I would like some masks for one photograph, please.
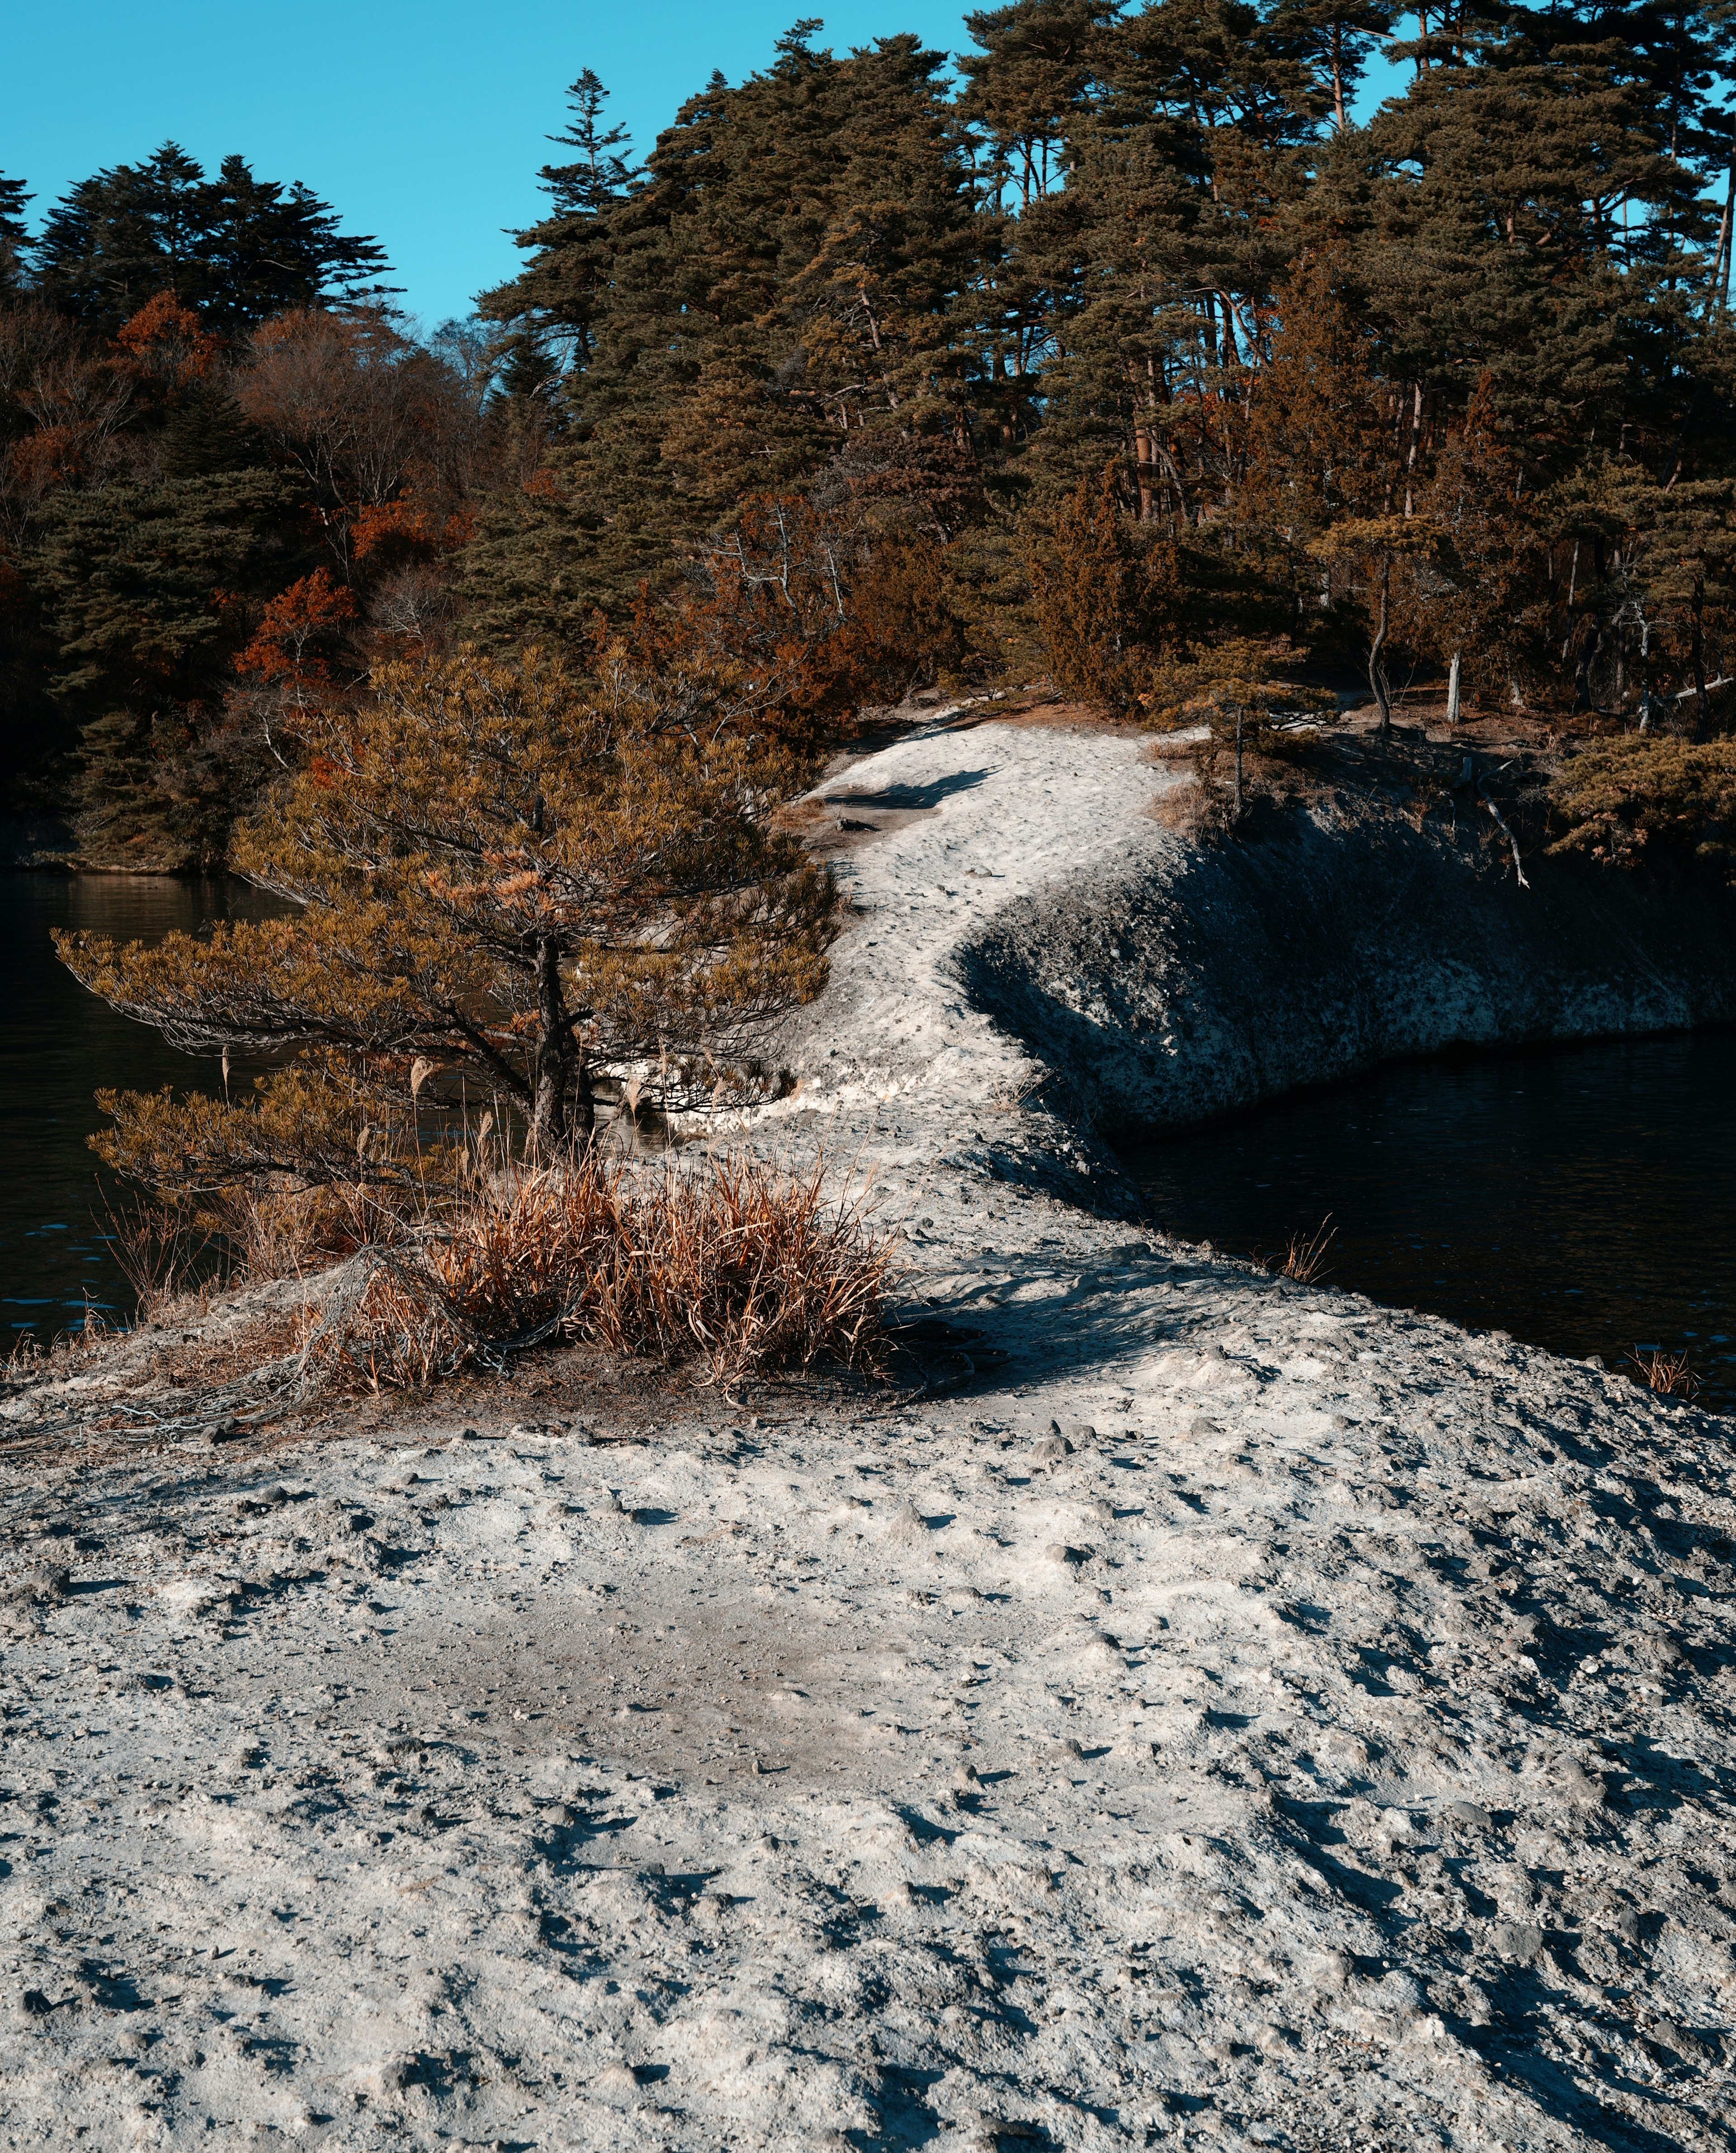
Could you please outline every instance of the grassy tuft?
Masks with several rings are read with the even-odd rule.
[[[825,1160],[792,1173],[745,1153],[711,1157],[699,1168],[609,1163],[592,1150],[552,1167],[510,1162],[476,1177],[458,1199],[420,1217],[374,1216],[372,1233],[339,1267],[308,1320],[302,1350],[308,1375],[320,1389],[420,1387],[469,1367],[496,1365],[545,1345],[579,1343],[670,1362],[698,1356],[720,1382],[825,1359],[854,1367],[877,1363],[893,1239],[873,1228],[865,1194],[834,1199]],[[257,1269],[293,1265],[295,1234],[267,1199],[245,1230]],[[332,1223],[323,1215],[307,1224],[323,1234]]]
[[[1336,1233],[1327,1216],[1311,1236],[1292,1235],[1285,1255],[1265,1259],[1265,1265],[1277,1275],[1304,1284],[1311,1284],[1326,1275],[1329,1247]]]
[[[1636,1382],[1661,1395],[1690,1397],[1700,1388],[1700,1379],[1693,1369],[1686,1351],[1671,1353],[1657,1349],[1644,1349],[1636,1346],[1627,1356]]]

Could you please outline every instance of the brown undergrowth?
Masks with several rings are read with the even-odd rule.
[[[464,1176],[411,1203],[369,1188],[239,1191],[196,1229],[140,1212],[126,1236],[150,1343],[144,1389],[162,1395],[115,1406],[113,1412],[160,1429],[238,1433],[327,1401],[419,1390],[464,1375],[506,1375],[574,1347],[621,1362],[697,1367],[701,1382],[728,1385],[819,1364],[878,1376],[892,1351],[884,1321],[896,1236],[877,1224],[870,1183],[835,1171],[824,1156],[793,1168],[742,1151],[612,1158],[593,1147],[548,1163],[503,1156],[498,1145]],[[194,1285],[195,1256],[201,1234],[221,1270]]]
[[[1153,810],[1158,821],[1194,842],[1254,842],[1285,833],[1301,813],[1341,827],[1404,820],[1418,831],[1428,827],[1453,841],[1474,844],[1497,872],[1513,876],[1516,856],[1526,868],[1550,838],[1548,785],[1560,759],[1560,739],[1555,729],[1518,715],[1466,720],[1452,728],[1430,725],[1426,710],[1406,710],[1384,737],[1361,715],[1296,728],[1244,746],[1241,818],[1233,812],[1233,748],[1214,737],[1158,735],[1150,751],[1154,761],[1186,766],[1186,779],[1159,794]]]
[[[360,1249],[343,1266],[349,1275],[309,1323],[306,1353],[332,1383],[345,1387],[421,1387],[464,1367],[501,1362],[547,1344],[582,1342],[624,1356],[703,1359],[715,1379],[729,1380],[823,1359],[856,1367],[877,1360],[893,1239],[873,1226],[866,1193],[834,1200],[826,1161],[791,1172],[741,1152],[709,1157],[700,1168],[608,1163],[593,1151],[551,1168],[512,1164],[471,1185],[445,1214],[410,1222]]]

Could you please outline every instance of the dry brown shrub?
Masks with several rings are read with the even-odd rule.
[[[866,1191],[834,1197],[826,1160],[793,1172],[744,1153],[710,1157],[699,1168],[608,1163],[592,1150],[553,1167],[511,1165],[475,1183],[446,1215],[402,1224],[348,1259],[308,1321],[302,1352],[309,1373],[325,1387],[419,1387],[471,1365],[493,1365],[547,1343],[578,1343],[671,1361],[697,1355],[718,1381],[827,1358],[849,1367],[878,1360],[893,1237],[873,1228]]]
[[[1661,1395],[1691,1397],[1700,1387],[1700,1379],[1693,1371],[1686,1351],[1671,1354],[1657,1348],[1647,1351],[1636,1347],[1628,1356],[1636,1382]]]
[[[1204,787],[1194,777],[1157,794],[1151,805],[1152,816],[1163,827],[1189,840],[1198,839],[1204,831],[1212,803]]]

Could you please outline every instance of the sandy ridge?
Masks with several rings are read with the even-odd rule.
[[[1097,1142],[1041,1102],[1042,1053],[972,1000],[970,955],[1011,906],[1175,867],[1174,841],[1143,811],[1159,776],[1114,736],[940,725],[842,776],[857,821],[896,787],[897,826],[853,838],[840,865],[858,909],[824,1002],[788,1044],[800,1086],[767,1140],[859,1154],[909,1224],[910,1303],[979,1328],[1011,1357],[965,1394],[851,1416],[776,1398],[690,1400],[653,1444],[615,1445],[595,1419],[340,1443],[262,1460],[197,1445],[6,1477],[0,1684],[0,2140],[11,2145],[229,2144],[571,2146],[1707,2145],[1728,2142],[1736,1957],[1728,1426],[1505,1341],[1270,1280],[1062,1200],[1071,1190],[1123,1204]],[[16,1434],[84,1405],[38,1387],[3,1402]]]

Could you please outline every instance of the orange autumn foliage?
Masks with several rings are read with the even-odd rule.
[[[281,593],[267,604],[255,634],[235,659],[236,672],[266,681],[282,680],[298,685],[326,682],[329,678],[329,664],[318,645],[341,632],[357,615],[352,594],[321,567]]]
[[[376,504],[365,502],[357,511],[352,526],[352,557],[358,567],[365,565],[372,573],[409,565],[428,565],[465,544],[471,535],[474,517],[468,509],[440,517],[417,501],[401,498]]]
[[[171,395],[185,392],[208,376],[221,349],[219,341],[201,328],[197,316],[166,291],[156,294],[116,333],[114,340],[121,369],[160,394]]]

